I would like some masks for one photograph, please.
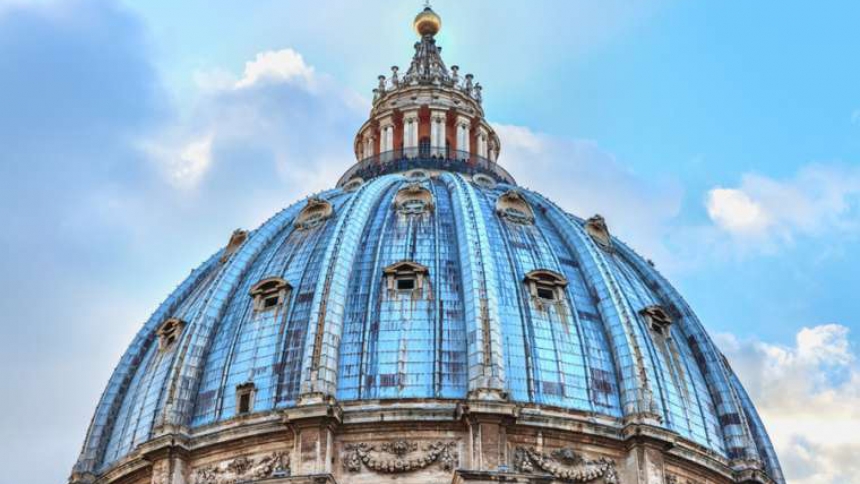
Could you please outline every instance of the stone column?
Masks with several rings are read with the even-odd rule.
[[[188,437],[178,434],[167,434],[145,444],[141,450],[145,460],[151,462],[151,484],[190,484],[189,450],[187,445]]]
[[[619,471],[623,478],[621,482],[633,484],[666,484],[666,474],[664,468],[664,454],[673,447],[673,438],[670,433],[658,427],[647,424],[632,423],[625,426],[623,432],[628,448],[628,455],[626,461],[620,464]]]
[[[446,122],[446,115],[445,111],[439,110],[431,110],[431,155],[436,156],[444,156],[445,152],[446,138],[445,134]]]
[[[488,158],[488,133],[487,129],[483,125],[478,129],[477,142],[477,155],[483,158]]]
[[[460,463],[462,467],[470,470],[494,472],[503,471],[510,468],[508,452],[507,435],[507,428],[515,422],[517,413],[516,406],[506,402],[469,401],[458,406],[458,414],[467,426],[468,432],[468,458],[466,462]]]
[[[392,117],[390,116],[383,118],[380,122],[380,134],[381,142],[380,147],[381,161],[389,161],[392,154],[391,152],[394,148],[394,125]]]
[[[467,117],[460,115],[457,119],[457,150],[461,153],[458,153],[458,157],[463,158],[468,158],[468,155],[471,151],[470,141],[471,135],[470,131],[471,125],[471,120]]]
[[[336,429],[342,422],[342,409],[331,400],[324,403],[286,410],[284,414],[284,422],[294,435],[294,446],[290,461],[291,476],[330,476],[332,472],[332,462],[334,458],[334,437]]]
[[[419,119],[418,110],[405,112],[403,115],[403,141],[404,153],[408,156],[413,157],[417,155],[417,151],[419,140],[418,132],[419,130]]]

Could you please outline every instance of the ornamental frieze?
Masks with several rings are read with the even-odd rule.
[[[517,470],[523,473],[546,473],[562,481],[577,483],[589,483],[602,479],[603,484],[619,484],[615,461],[603,457],[596,460],[587,460],[573,450],[568,448],[556,450],[549,454],[537,451],[533,448],[517,447],[515,451],[514,465]]]
[[[275,452],[265,456],[252,458],[244,456],[212,465],[195,469],[193,484],[235,484],[253,479],[261,479],[271,477],[287,476],[290,472],[290,459],[286,452]]]
[[[349,472],[360,472],[363,467],[381,473],[404,473],[423,469],[438,462],[445,471],[452,471],[458,465],[458,458],[456,450],[456,442],[446,442],[438,441],[421,445],[412,441],[399,440],[376,445],[364,443],[350,444],[345,445],[341,458],[345,470]]]

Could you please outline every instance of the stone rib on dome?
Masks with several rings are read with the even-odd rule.
[[[333,190],[317,196],[333,206],[333,216],[315,227],[301,228],[293,223],[307,203],[294,204],[251,233],[243,244],[223,263],[219,252],[201,266],[165,301],[135,339],[114,374],[98,408],[77,470],[101,472],[135,451],[136,447],[174,428],[201,429],[237,418],[236,387],[252,382],[256,392],[252,413],[267,413],[313,401],[445,400],[494,399],[568,410],[614,425],[642,417],[728,460],[762,461],[772,476],[780,476],[775,455],[751,403],[689,307],[655,269],[615,238],[609,251],[584,230],[584,221],[565,213],[539,194],[516,188],[535,213],[533,221],[512,219],[496,211],[497,200],[515,187],[509,185],[481,186],[460,174],[437,172],[420,184],[433,195],[433,210],[404,213],[393,207],[398,191],[416,184],[402,175],[385,175],[369,181],[354,191]],[[257,312],[248,291],[258,282],[272,277],[282,278],[291,288],[286,302],[272,311]],[[407,260],[428,268],[421,291],[397,291],[386,285],[385,267]],[[567,279],[559,301],[537,301],[523,278],[533,270],[549,270]],[[176,345],[160,349],[156,335],[160,323],[173,316],[187,323]],[[657,336],[640,310],[657,304],[673,317],[667,336]]]

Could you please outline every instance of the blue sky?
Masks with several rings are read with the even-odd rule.
[[[732,359],[764,415],[791,480],[800,484],[855,483],[860,472],[849,457],[860,449],[860,373],[856,357],[860,239],[860,121],[859,6],[852,2],[470,1],[439,0],[433,4],[445,22],[439,40],[446,60],[474,73],[485,87],[485,109],[502,137],[502,162],[526,186],[542,191],[578,215],[604,214],[612,231],[653,261],[680,289]],[[0,389],[4,395],[23,392],[27,406],[6,398],[0,405],[0,443],[23,442],[0,451],[0,461],[16,484],[62,481],[76,457],[92,410],[110,371],[141,322],[189,270],[225,243],[234,227],[252,228],[283,206],[331,185],[351,161],[352,136],[366,115],[376,75],[409,61],[414,36],[409,24],[421,1],[299,1],[34,1],[0,0],[0,243],[0,307],[4,336],[0,343]]]

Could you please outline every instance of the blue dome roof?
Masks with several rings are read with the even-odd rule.
[[[168,426],[194,429],[236,418],[238,389],[251,385],[256,391],[249,412],[269,412],[300,404],[302,399],[335,398],[339,403],[359,400],[496,398],[622,421],[634,415],[651,415],[657,424],[726,458],[762,461],[771,476],[780,479],[779,464],[758,415],[729,366],[686,303],[649,262],[609,235],[599,218],[586,221],[566,213],[540,194],[482,177],[440,170],[417,173],[388,173],[364,182],[359,180],[290,206],[206,261],[167,298],[135,338],[112,377],[98,407],[78,467],[93,470],[105,469]],[[276,294],[275,300],[259,300],[260,294]]]

